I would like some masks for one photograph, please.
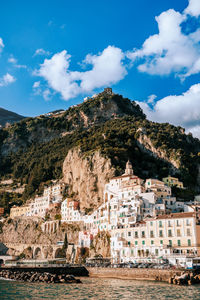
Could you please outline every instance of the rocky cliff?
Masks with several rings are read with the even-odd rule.
[[[139,130],[139,136],[137,140],[137,144],[141,151],[145,152],[153,156],[154,157],[166,162],[168,162],[172,169],[172,172],[180,172],[177,170],[179,170],[181,163],[178,158],[178,156],[176,160],[175,159],[170,157],[165,149],[162,149],[159,147],[156,148],[153,144],[150,138],[147,136],[145,131],[143,132]]]
[[[10,250],[9,248],[8,254],[13,255],[20,255],[22,251],[15,249],[15,245],[24,244],[28,246],[37,245],[44,245],[47,252],[49,251],[49,256],[51,256],[52,247],[51,246],[56,244],[59,241],[63,241],[65,237],[65,233],[67,233],[68,242],[77,244],[78,240],[78,234],[80,229],[78,225],[74,224],[75,225],[63,223],[55,232],[49,233],[44,233],[41,228],[43,220],[36,218],[19,218],[11,219],[9,218],[3,222],[4,223],[0,222],[0,243],[11,245]],[[26,253],[27,257],[31,255],[29,248],[27,246]]]
[[[92,153],[81,153],[80,149],[76,148],[69,151],[64,161],[63,168],[63,177],[64,181],[69,187],[68,193],[78,200],[80,200],[80,208],[83,209],[87,208],[87,211],[96,207],[103,203],[103,193],[105,184],[113,177],[115,173],[115,169],[112,167],[111,160],[104,157],[100,154],[100,151],[96,151]]]

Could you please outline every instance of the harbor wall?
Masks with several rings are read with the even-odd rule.
[[[128,279],[141,280],[158,281],[169,282],[169,279],[175,275],[176,275],[180,276],[183,271],[184,270],[172,270],[148,269],[128,268],[104,268],[96,267],[98,268],[93,267],[95,268],[87,268],[90,277],[109,278]],[[188,270],[187,270],[188,273],[192,271]]]
[[[0,270],[9,270],[15,272],[29,272],[44,273],[48,273],[60,275],[63,274],[68,275],[72,275],[80,277],[84,276],[84,277],[89,275],[89,273],[87,269],[83,266],[75,266],[73,267],[1,267]]]

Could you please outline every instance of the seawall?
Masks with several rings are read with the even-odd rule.
[[[89,274],[88,270],[83,266],[78,267],[74,266],[71,267],[1,267],[0,270],[8,270],[14,272],[29,272],[44,273],[48,273],[60,275],[64,274],[65,275],[72,275],[80,277],[84,276],[88,276]]]
[[[165,282],[169,282],[170,278],[176,275],[180,276],[183,271],[184,270],[169,270],[149,269],[125,268],[99,268],[101,267],[95,268],[87,268],[90,277],[109,278],[128,279],[139,280],[160,281]],[[188,273],[192,271],[187,270]]]

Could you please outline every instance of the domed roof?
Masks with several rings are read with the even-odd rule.
[[[126,164],[125,175],[133,175],[133,168],[131,162],[128,160]]]

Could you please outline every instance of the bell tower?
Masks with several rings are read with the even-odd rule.
[[[126,164],[125,174],[123,175],[133,175],[133,168],[131,162],[128,160]]]

